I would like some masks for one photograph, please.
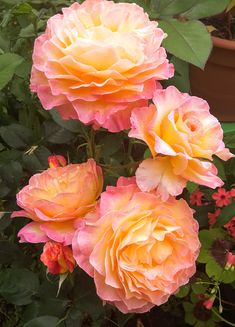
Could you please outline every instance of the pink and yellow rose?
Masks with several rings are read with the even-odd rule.
[[[149,310],[155,305],[160,305],[166,302],[170,295],[176,293],[180,286],[186,284],[191,276],[195,273],[195,262],[199,252],[200,245],[198,237],[198,223],[193,218],[192,211],[183,199],[179,200],[171,198],[166,202],[162,202],[155,194],[141,192],[137,186],[134,178],[127,179],[122,177],[118,180],[117,187],[107,187],[106,192],[102,193],[100,201],[95,211],[87,214],[84,225],[75,233],[73,241],[73,253],[78,265],[94,278],[97,292],[101,299],[116,306],[122,313],[133,312],[145,312]]]
[[[71,272],[74,270],[75,264],[75,260],[74,260],[71,247],[67,246],[63,246],[61,243],[57,243],[52,241],[45,243],[45,244],[43,248],[43,252],[40,257],[40,259],[48,269],[48,271],[52,274],[62,274],[67,272]]]
[[[64,119],[72,118],[81,120],[84,124],[93,124],[97,129],[101,126],[106,128],[113,132],[119,131],[130,127],[130,114],[133,108],[147,105],[147,100],[151,98],[154,92],[161,85],[156,81],[171,78],[174,72],[173,66],[167,62],[165,49],[160,44],[167,35],[158,27],[156,22],[151,22],[142,8],[135,4],[123,3],[116,3],[104,0],[86,0],[82,4],[74,3],[68,8],[64,8],[62,14],[58,14],[49,19],[45,33],[36,38],[33,54],[33,65],[31,77],[31,90],[37,94],[46,111],[56,107]]]
[[[216,118],[210,114],[207,102],[197,97],[182,93],[174,87],[171,86],[164,90],[156,90],[153,99],[153,103],[149,107],[137,108],[132,111],[131,120],[132,127],[129,136],[137,138],[146,142],[151,152],[153,158],[148,158],[142,162],[136,172],[137,183],[142,191],[151,191],[156,190],[161,196],[164,201],[170,195],[176,196],[180,194],[188,181],[214,188],[224,185],[222,181],[217,175],[217,170],[211,161],[214,154],[223,160],[227,160],[233,156],[225,147],[223,141],[223,132],[220,124]]]
[[[45,242],[51,240],[62,243],[65,245],[71,244],[72,239],[76,226],[84,215],[93,209],[102,190],[103,180],[101,167],[97,166],[93,159],[89,159],[86,163],[78,164],[71,164],[61,167],[50,168],[42,172],[31,177],[28,185],[23,188],[17,195],[17,203],[23,210],[13,212],[12,217],[26,217],[34,220],[21,229],[18,234],[22,242],[28,242],[32,243]]]

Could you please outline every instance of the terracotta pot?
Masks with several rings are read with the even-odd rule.
[[[194,66],[190,65],[190,71],[189,69],[192,94],[201,97],[208,101],[211,109],[211,113],[217,117],[221,121],[235,121],[235,41],[226,40],[216,37],[212,37],[213,41],[213,49],[206,65],[204,71]]]

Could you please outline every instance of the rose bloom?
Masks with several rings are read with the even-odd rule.
[[[66,272],[72,272],[74,269],[75,265],[75,261],[73,257],[72,250],[69,246],[64,246],[60,243],[52,242],[48,242],[44,245],[43,250],[43,252],[40,257],[40,259],[44,264],[44,265],[48,267],[48,271],[52,274],[62,274]]]
[[[150,150],[153,157],[147,159],[142,162],[136,172],[137,183],[142,191],[149,191],[156,190],[161,196],[163,200],[167,199],[169,194],[175,196],[180,194],[188,181],[214,188],[223,185],[222,181],[217,175],[217,169],[212,163],[212,156],[216,155],[223,160],[227,160],[233,156],[225,147],[222,140],[223,136],[223,132],[220,124],[216,118],[210,114],[207,102],[197,97],[182,93],[173,86],[171,86],[164,90],[156,90],[153,99],[153,103],[149,107],[137,108],[132,111],[131,120],[132,127],[129,136],[137,138],[146,142]]]
[[[70,244],[76,227],[82,217],[93,208],[102,190],[103,181],[101,168],[97,166],[93,159],[89,159],[86,163],[78,164],[70,164],[64,167],[60,167],[50,168],[42,172],[31,177],[28,185],[23,188],[17,195],[17,203],[23,210],[13,212],[12,217],[26,217],[34,220],[21,229],[18,234],[22,242],[28,242],[33,243],[46,242],[50,240],[63,243],[66,245]]]
[[[50,168],[54,168],[62,166],[63,167],[67,165],[67,161],[66,160],[63,156],[59,155],[53,155],[48,157],[48,163]]]
[[[148,16],[141,7],[135,4],[123,3],[115,3],[111,1],[99,0],[86,0],[82,4],[74,3],[68,8],[62,9],[63,14],[58,14],[50,18],[45,32],[36,39],[33,52],[33,65],[31,77],[31,90],[36,93],[46,111],[56,107],[64,119],[72,118],[81,120],[84,124],[93,124],[95,128],[104,127],[113,132],[119,131],[130,127],[130,112],[135,107],[147,105],[147,99],[151,98],[154,91],[161,85],[155,81],[171,78],[174,73],[173,65],[168,63],[165,49],[160,46],[166,35],[161,29],[157,27],[157,23],[149,20]]]
[[[198,238],[198,223],[193,218],[192,211],[183,199],[177,200],[171,197],[167,202],[163,202],[154,194],[141,192],[137,186],[134,178],[127,179],[122,177],[118,180],[117,187],[107,187],[106,192],[102,193],[100,201],[95,211],[87,215],[83,226],[76,231],[72,244],[74,257],[80,267],[94,278],[97,292],[101,299],[116,306],[122,313],[133,312],[141,313],[148,311],[155,305],[160,305],[166,302],[170,295],[176,293],[180,286],[188,283],[189,279],[195,272],[195,262],[199,252],[200,244]]]

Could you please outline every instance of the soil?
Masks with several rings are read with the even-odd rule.
[[[211,34],[214,36],[219,37],[224,39],[233,40],[235,39],[235,16],[230,13],[229,11],[229,13],[203,19],[202,21],[205,25],[209,26],[213,26],[216,30],[214,30]]]

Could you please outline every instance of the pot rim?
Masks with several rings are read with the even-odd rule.
[[[223,48],[230,50],[235,50],[235,40],[231,40],[223,39],[218,37],[212,36],[213,45],[216,47]]]

